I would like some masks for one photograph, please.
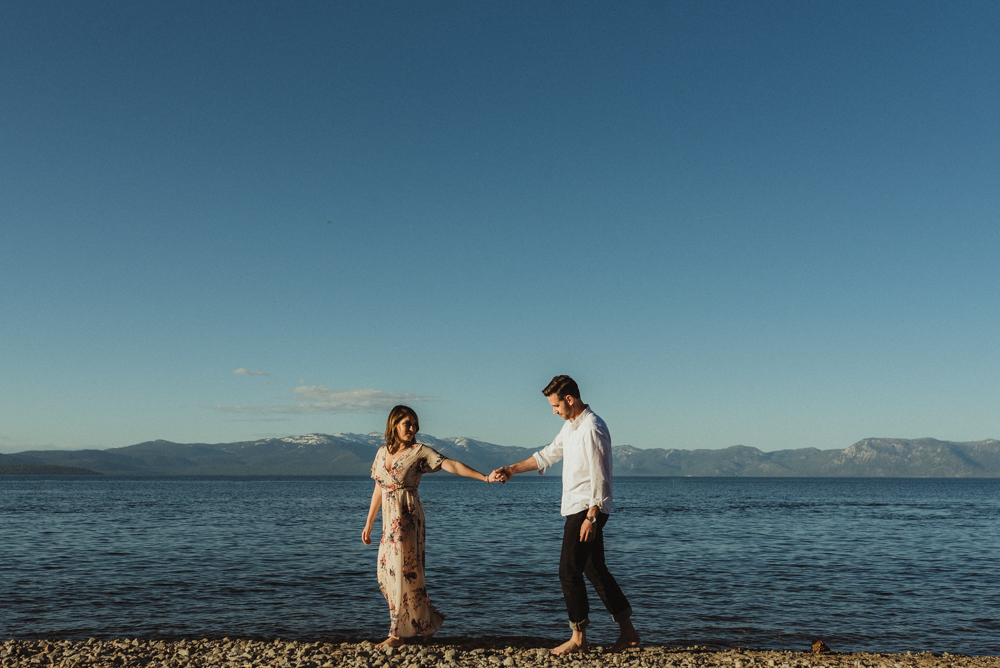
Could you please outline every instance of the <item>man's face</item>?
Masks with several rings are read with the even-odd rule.
[[[560,416],[565,420],[571,420],[574,411],[573,406],[575,399],[569,396],[564,397],[560,397],[556,394],[552,394],[547,397],[553,410],[553,414]]]

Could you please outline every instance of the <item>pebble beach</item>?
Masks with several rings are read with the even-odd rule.
[[[641,646],[616,654],[604,654],[601,647],[592,647],[590,653],[553,657],[542,642],[514,642],[436,641],[430,645],[408,644],[398,648],[376,648],[372,642],[314,642],[225,638],[170,641],[152,639],[84,640],[10,640],[0,644],[0,668],[70,668],[86,666],[117,668],[196,668],[202,666],[226,668],[338,668],[595,668],[599,666],[640,668],[932,668],[947,666],[1000,668],[1000,658],[991,656],[969,656],[931,653],[903,654],[825,652],[821,653],[735,649],[722,651],[696,647],[680,648]]]

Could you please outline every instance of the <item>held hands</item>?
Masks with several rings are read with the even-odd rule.
[[[495,470],[489,475],[488,480],[489,483],[498,482],[505,483],[513,474],[510,467],[502,467]]]

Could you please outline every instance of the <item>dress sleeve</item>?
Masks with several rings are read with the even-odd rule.
[[[431,473],[440,470],[442,464],[447,458],[431,448],[427,446],[422,446],[422,450],[419,456],[417,463],[418,468],[422,474]]]
[[[377,468],[379,465],[380,459],[384,448],[380,448],[377,452],[371,468],[371,478],[377,480],[378,480],[378,473]]]

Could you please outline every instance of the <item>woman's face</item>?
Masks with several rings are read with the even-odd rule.
[[[407,415],[397,424],[396,431],[397,438],[401,444],[408,445],[414,442],[417,432],[417,421],[411,416]]]

